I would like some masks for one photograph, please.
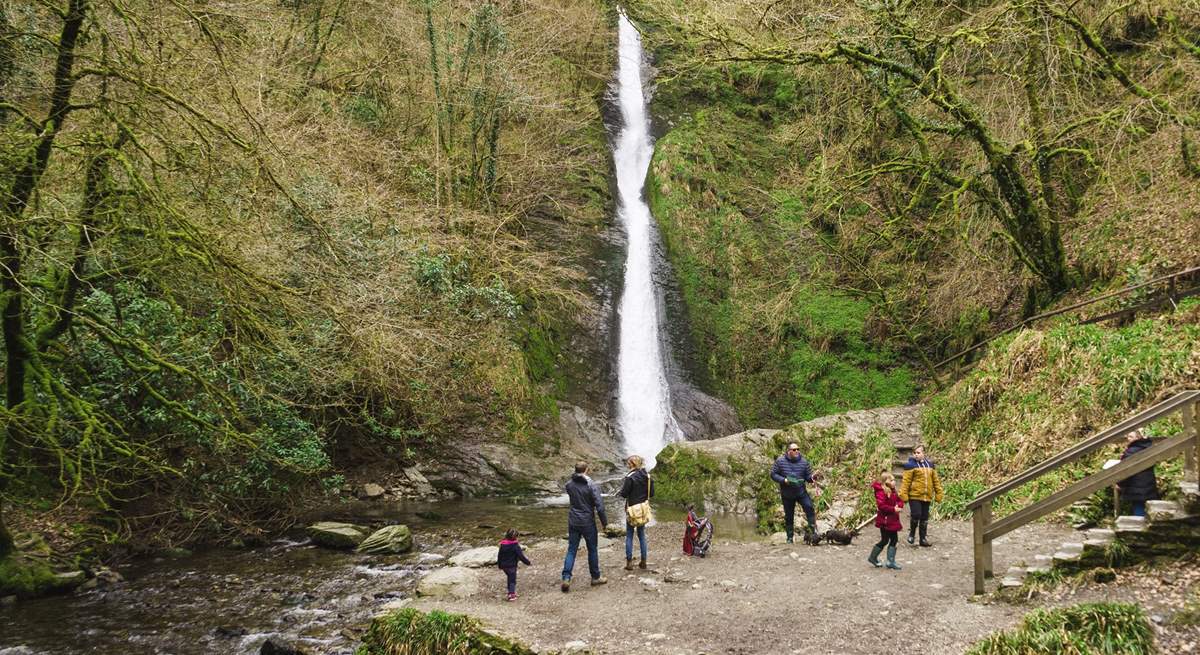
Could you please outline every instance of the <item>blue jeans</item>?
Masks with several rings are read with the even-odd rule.
[[[596,526],[592,525],[581,527],[569,526],[568,545],[562,576],[563,581],[571,579],[577,551],[581,537],[584,541],[587,549],[589,571],[593,580],[601,577],[598,550],[598,534]]]
[[[1133,516],[1143,517],[1146,516],[1146,501],[1131,501],[1131,511]]]
[[[645,531],[645,526],[632,527],[627,521],[626,526],[626,537],[625,541],[626,551],[626,560],[632,560],[634,530],[636,530],[637,537],[639,542],[641,559],[646,561],[648,546]]]

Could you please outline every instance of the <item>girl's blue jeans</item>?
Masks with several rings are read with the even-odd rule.
[[[640,555],[642,560],[646,560],[648,547],[645,532],[645,526],[632,527],[627,521],[626,528],[626,537],[625,541],[626,551],[626,560],[632,559],[634,530],[636,532],[640,548]]]

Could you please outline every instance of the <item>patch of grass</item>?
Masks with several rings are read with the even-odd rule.
[[[478,621],[467,616],[435,610],[425,614],[410,607],[373,619],[357,655],[474,655],[478,653],[492,653],[498,655],[534,655],[533,651],[519,644],[483,630]]]
[[[1035,653],[1049,655],[1148,655],[1155,652],[1152,629],[1141,609],[1134,605],[1115,603],[1090,603],[1052,610],[1037,610],[1027,615],[1017,629],[994,634],[980,642],[967,651],[967,655],[1031,655]]]
[[[654,480],[656,501],[683,505],[692,504],[703,508],[705,499],[711,495],[719,478],[725,475],[719,462],[714,458],[693,448],[682,447],[676,444],[671,444],[657,455]]]

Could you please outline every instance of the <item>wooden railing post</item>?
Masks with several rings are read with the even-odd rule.
[[[991,501],[989,500],[973,509],[973,536],[974,558],[974,594],[985,594],[985,577],[991,573],[992,564],[990,540],[985,539],[985,532],[990,522],[991,516]]]
[[[1197,425],[1196,415],[1200,402],[1185,404],[1182,409],[1182,417],[1184,434],[1191,434],[1193,438],[1193,446],[1185,453],[1184,480],[1191,482],[1200,482],[1200,444],[1200,425]]]

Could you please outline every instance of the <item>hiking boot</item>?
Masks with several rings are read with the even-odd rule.
[[[593,578],[590,582],[591,586],[597,586],[607,584],[608,580],[605,577],[601,576],[597,578]]]
[[[643,557],[638,564],[638,568],[642,570],[646,570],[647,568],[647,563],[646,561]]]
[[[793,542],[793,536],[789,534],[786,538],[786,543],[788,544],[792,544]]]
[[[901,570],[902,567],[895,563],[896,546],[889,546],[887,549],[887,562],[886,567],[890,569],[897,570]]]
[[[626,571],[630,571],[634,570],[633,561],[631,558],[627,558],[625,568]]]
[[[933,545],[932,543],[923,538],[919,540],[919,546],[922,547],[932,547]]]
[[[910,546],[914,544],[915,540],[915,536],[911,531],[910,533],[907,537],[907,542]]]
[[[884,547],[878,545],[874,545],[872,549],[867,561],[875,567],[878,568],[883,566],[879,561],[878,558]]]
[[[571,580],[569,579],[564,579],[561,584],[561,592],[565,593],[569,592],[570,588]]]
[[[509,593],[507,596],[507,601],[511,602],[516,600],[518,596],[514,593]]]

